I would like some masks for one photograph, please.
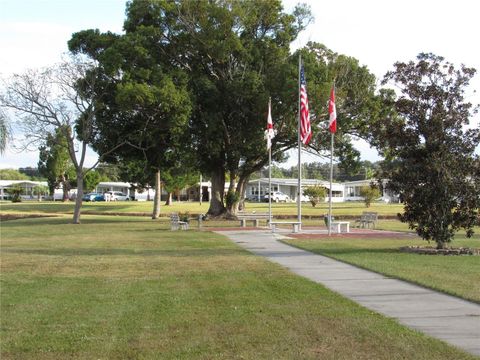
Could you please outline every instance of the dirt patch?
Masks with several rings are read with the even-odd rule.
[[[30,218],[52,217],[54,217],[57,215],[54,215],[34,214],[0,214],[0,221],[5,221],[21,219]]]
[[[480,249],[464,248],[463,247],[459,248],[453,248],[437,249],[433,247],[413,246],[409,246],[405,247],[401,247],[399,251],[424,255],[480,255]]]

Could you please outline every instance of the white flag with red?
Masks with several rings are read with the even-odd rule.
[[[267,124],[267,128],[265,131],[265,135],[267,142],[267,150],[269,150],[271,148],[272,140],[275,136],[275,132],[273,127],[273,123],[271,113],[271,103],[269,100],[268,111]]]
[[[329,129],[331,133],[335,133],[337,129],[337,119],[335,101],[335,92],[334,87],[332,87],[330,96],[329,105]]]

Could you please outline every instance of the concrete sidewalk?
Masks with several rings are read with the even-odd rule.
[[[328,258],[286,245],[276,240],[284,236],[278,234],[274,234],[270,231],[237,231],[216,231],[253,253],[260,255],[289,269],[293,272],[312,280],[370,309],[389,317],[395,318],[402,324],[458,347],[472,354],[480,355],[480,305],[405,282],[394,279]]]

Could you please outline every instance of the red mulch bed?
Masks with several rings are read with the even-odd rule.
[[[379,230],[357,229],[351,229],[349,233],[344,233],[338,234],[333,232],[330,237],[338,238],[359,239],[387,238],[405,239],[406,238],[415,238],[417,234],[404,232],[384,231]],[[312,239],[329,238],[328,234],[322,233],[302,233],[294,234],[292,233],[287,236],[300,239],[305,239],[307,238]],[[319,230],[319,228],[313,229],[304,227],[304,230]],[[324,227],[322,230],[326,230]]]
[[[202,230],[213,231],[250,231],[269,230],[266,228],[246,227],[214,227],[202,226]]]

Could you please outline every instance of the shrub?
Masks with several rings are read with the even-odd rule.
[[[378,188],[376,186],[372,185],[370,186],[362,186],[360,189],[360,195],[364,198],[364,202],[366,207],[370,207],[372,201],[380,196],[380,192]]]
[[[326,194],[326,190],[325,188],[321,186],[315,185],[316,186],[309,187],[303,190],[304,195],[308,196],[311,203],[314,208],[318,202],[324,201]]]

